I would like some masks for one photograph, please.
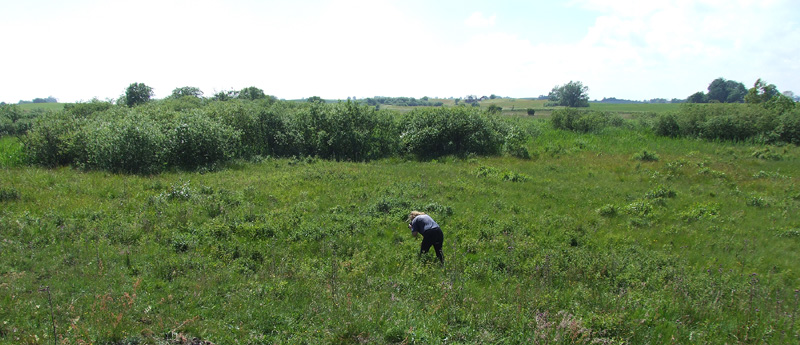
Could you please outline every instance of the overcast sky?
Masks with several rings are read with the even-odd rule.
[[[685,98],[696,91],[705,91],[711,81],[719,77],[739,81],[749,88],[759,77],[777,86],[779,90],[800,93],[800,0],[622,0],[524,1],[478,0],[300,0],[289,1],[221,0],[178,1],[165,0],[109,1],[86,0],[0,0],[0,100],[8,103],[52,96],[63,102],[119,97],[130,83],[141,82],[153,87],[157,98],[168,96],[175,87],[198,86],[208,97],[219,91],[255,86],[279,98],[292,99],[316,96],[334,98],[383,96],[440,97],[493,94],[514,97],[533,97],[548,93],[554,86],[577,80],[588,86],[591,100],[612,97],[640,100],[654,98]]]

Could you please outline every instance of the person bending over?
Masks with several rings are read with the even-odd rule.
[[[433,246],[437,257],[443,266],[444,260],[442,249],[443,239],[443,233],[438,224],[428,215],[422,212],[416,211],[412,211],[408,218],[409,226],[412,236],[416,237],[420,233],[423,237],[422,244],[421,244],[419,256],[427,253],[431,246]]]

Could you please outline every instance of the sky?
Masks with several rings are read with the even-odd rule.
[[[800,1],[792,0],[572,0],[568,1],[454,0],[301,0],[286,1],[224,0],[105,0],[0,0],[0,101],[9,103],[53,96],[62,102],[117,99],[132,82],[144,83],[154,89],[156,99],[169,96],[174,88],[186,86],[199,87],[208,97],[218,92],[254,86],[283,100],[319,96],[326,99],[363,98],[376,96],[405,97],[457,97],[491,95],[520,98],[547,95],[553,87],[577,80],[589,88],[589,99],[612,97],[635,100],[684,98],[707,88],[711,81],[720,77],[741,82],[749,89],[759,77],[781,90],[800,93]]]

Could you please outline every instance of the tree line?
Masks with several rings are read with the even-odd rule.
[[[784,97],[790,100],[795,101],[799,100],[792,91],[779,92],[778,88],[773,84],[769,84],[765,81],[759,78],[749,90],[740,82],[725,79],[720,77],[712,81],[707,88],[708,92],[699,91],[687,97],[687,103],[759,103],[767,101],[775,97]]]

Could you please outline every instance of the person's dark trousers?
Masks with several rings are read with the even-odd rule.
[[[444,264],[444,259],[442,250],[443,240],[443,233],[440,228],[434,228],[428,230],[423,234],[423,238],[420,251],[420,256],[427,253],[432,245],[434,247],[437,258],[440,260],[441,264]]]

